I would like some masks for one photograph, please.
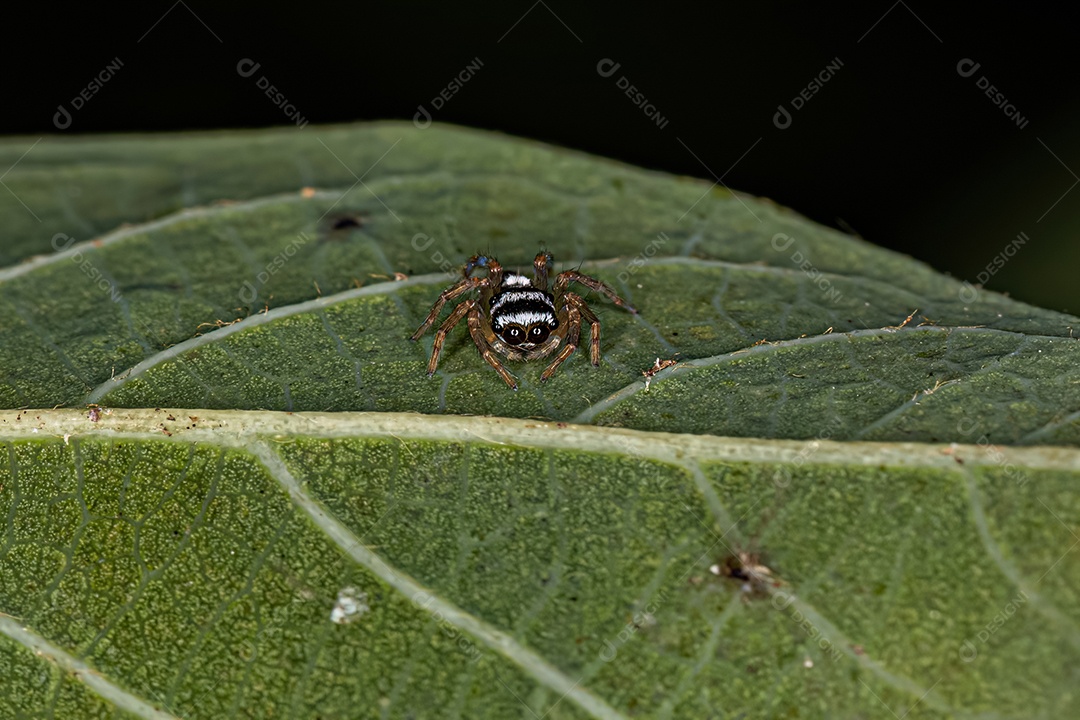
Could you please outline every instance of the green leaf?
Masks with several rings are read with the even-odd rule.
[[[305,130],[1,142],[0,163],[12,164],[0,254],[0,408],[0,514],[0,666],[6,669],[0,717],[687,717],[1062,717],[1077,712],[1074,671],[1080,652],[1080,562],[1073,551],[1080,522],[1080,365],[1076,318],[1026,305],[941,276],[922,264],[812,223],[779,206],[717,187],[482,132],[391,123]],[[484,362],[461,326],[448,338],[436,377],[425,377],[431,339],[407,339],[471,253],[493,253],[508,267],[527,267],[539,247],[611,284],[641,312],[633,316],[592,292],[585,297],[603,322],[601,367],[577,351],[547,384],[538,382],[544,364],[509,364],[521,387],[513,393]],[[676,363],[645,376],[659,359]]]
[[[280,194],[186,211],[0,271],[0,405],[15,407],[101,402],[126,407],[180,406],[293,410],[406,410],[575,420],[645,429],[786,438],[816,437],[825,423],[835,439],[1027,442],[1077,443],[1079,426],[1068,412],[1080,406],[1080,347],[1072,339],[1076,318],[1016,303],[936,274],[920,264],[810,223],[779,207],[684,181],[476,132],[387,126],[181,138],[166,142],[120,139],[41,145],[17,167],[33,178],[37,163],[87,157],[71,181],[88,193],[108,190],[110,174],[133,163],[171,168],[142,180],[155,197],[248,197],[257,192]],[[430,341],[415,347],[406,341],[463,260],[477,250],[496,252],[507,265],[527,265],[540,246],[610,282],[642,311],[637,318],[595,299],[604,326],[606,363],[596,371],[579,352],[545,388],[538,385],[540,366],[515,367],[523,391],[510,395],[472,349],[463,328],[450,338],[437,379],[428,381],[423,370]],[[344,167],[368,174],[345,190],[299,193],[301,184],[343,182]],[[679,360],[644,392],[643,376],[658,358]],[[256,186],[220,185],[241,172],[247,166]],[[35,184],[12,182],[28,198],[38,198]],[[385,282],[395,272],[418,276],[405,283]],[[110,203],[97,199],[90,210],[103,214]],[[148,202],[144,214],[164,207]]]
[[[22,682],[2,700],[9,714],[49,706],[62,718],[151,706],[172,716],[469,717],[705,717],[723,707],[763,716],[889,717],[888,709],[920,719],[994,713],[996,717],[1067,716],[1075,706],[1073,669],[1079,661],[1077,558],[1069,531],[1044,517],[1077,518],[1078,451],[1011,448],[992,455],[964,446],[947,455],[937,446],[746,441],[481,418],[428,418],[411,414],[297,414],[117,409],[93,422],[80,410],[0,413],[7,450],[0,482],[9,512],[0,590],[8,617],[0,617],[0,647]],[[735,553],[761,550],[777,586],[760,587],[710,572]],[[332,615],[342,593],[367,609],[352,615]]]

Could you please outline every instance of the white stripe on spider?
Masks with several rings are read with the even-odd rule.
[[[549,307],[555,308],[552,302],[545,293],[534,290],[513,290],[503,292],[496,296],[495,301],[490,308],[493,313],[506,304],[521,301],[531,301],[540,302]]]
[[[527,276],[514,273],[505,274],[502,280],[502,284],[509,287],[531,287],[531,281]]]
[[[493,318],[493,326],[496,331],[500,331],[510,324],[517,324],[526,328],[531,325],[539,323],[550,324],[554,322],[555,318],[554,314],[549,312],[537,312],[523,311],[497,316]]]

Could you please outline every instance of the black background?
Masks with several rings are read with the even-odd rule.
[[[194,0],[123,6],[41,4],[6,22],[4,134],[54,134],[53,116],[116,57],[124,65],[75,116],[66,134],[258,127],[293,124],[236,66],[242,58],[250,58],[311,124],[412,117],[423,104],[436,120],[503,131],[670,172],[705,177],[717,174],[731,188],[768,197],[825,224],[852,230],[873,242],[901,251],[972,283],[1022,231],[1029,239],[986,286],[1047,307],[1080,313],[1074,278],[1080,262],[1080,190],[1073,189],[1080,166],[1078,74],[1077,27],[1071,12],[1051,5],[949,5],[916,1],[852,3],[650,3],[631,6],[558,0],[467,3],[392,2],[239,6]],[[772,122],[775,114],[837,59],[842,65],[781,130]],[[471,62],[483,65],[438,112],[430,102]],[[616,86],[620,76],[632,83],[667,122],[662,129]],[[980,76],[995,85],[1026,121],[1022,128],[976,86]],[[596,64],[607,57],[620,65],[614,76],[602,77]],[[962,78],[956,67],[966,57],[980,64],[974,75]]]

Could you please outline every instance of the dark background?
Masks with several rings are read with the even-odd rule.
[[[250,57],[310,124],[413,117],[423,103],[437,120],[505,132],[611,157],[644,167],[702,177],[719,176],[733,189],[769,197],[825,224],[851,230],[875,243],[901,251],[972,283],[1022,231],[1029,240],[986,283],[988,287],[1046,307],[1080,313],[1074,280],[1080,263],[1080,190],[1074,190],[1080,165],[1078,73],[1077,26],[1071,12],[1050,5],[948,6],[918,0],[842,4],[748,3],[649,3],[630,7],[558,0],[469,3],[301,3],[240,7],[197,0],[169,0],[115,9],[95,5],[30,7],[25,18],[8,17],[4,56],[7,95],[0,133],[53,134],[53,115],[115,58],[124,65],[76,115],[67,134],[257,127],[295,124],[236,67],[239,60]],[[471,62],[483,65],[439,111],[431,101]],[[791,100],[837,59],[843,65],[799,111]],[[982,76],[999,89],[1025,120],[1020,128],[976,84]],[[666,121],[662,128],[616,86],[625,76]],[[599,75],[596,64],[607,57],[621,65],[610,78]],[[961,77],[956,65],[966,57],[981,65],[971,77]],[[793,117],[784,130],[772,122],[781,103]]]

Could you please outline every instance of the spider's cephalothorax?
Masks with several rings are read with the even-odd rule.
[[[534,259],[534,277],[504,271],[495,259],[484,255],[472,256],[463,269],[464,278],[441,293],[426,319],[410,339],[415,341],[434,325],[446,303],[472,291],[479,291],[479,297],[472,297],[457,305],[437,330],[428,369],[429,376],[434,374],[446,335],[466,315],[470,334],[481,354],[511,388],[517,390],[517,382],[496,357],[495,352],[512,361],[526,361],[547,357],[561,345],[562,349],[541,375],[541,381],[546,381],[577,347],[583,320],[591,325],[590,358],[593,365],[598,367],[600,359],[600,322],[581,296],[567,289],[573,281],[602,293],[618,305],[636,313],[611,287],[596,279],[572,270],[559,273],[549,289],[549,274],[553,259],[550,253],[542,252]],[[473,269],[486,268],[485,277],[472,277]]]

